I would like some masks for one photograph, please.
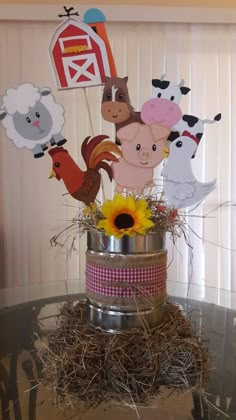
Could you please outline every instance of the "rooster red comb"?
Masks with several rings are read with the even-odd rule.
[[[191,134],[191,133],[186,130],[182,133],[182,136],[186,136],[191,138],[192,139],[198,144],[199,144],[200,140],[195,136]]]
[[[50,155],[52,158],[55,154],[63,152],[65,153],[68,153],[68,151],[62,147],[57,147],[50,149],[48,152]]]

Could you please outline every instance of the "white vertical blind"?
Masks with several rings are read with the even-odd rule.
[[[236,87],[236,25],[217,25],[157,23],[119,23],[106,24],[119,76],[129,76],[128,86],[133,106],[138,110],[151,93],[151,80],[166,72],[167,78],[178,81],[184,77],[187,86],[191,87],[191,93],[181,99],[182,111],[204,118],[213,118],[218,112],[222,111],[222,121],[206,127],[204,135],[193,163],[195,175],[201,180],[218,179],[218,188],[204,203],[188,216],[189,225],[196,234],[189,232],[193,249],[193,260],[183,237],[174,248],[168,240],[169,259],[175,258],[169,269],[169,280],[187,282],[191,277],[191,283],[236,290],[236,264],[232,252],[211,244],[208,241],[236,250],[236,225],[234,208],[226,207],[211,214],[212,218],[202,219],[202,215],[228,200],[236,202],[235,169],[236,156],[234,111],[236,107],[236,99],[233,93]],[[17,149],[6,137],[4,130],[0,127],[0,245],[1,287],[8,287],[77,278],[84,280],[85,237],[78,241],[78,252],[69,256],[62,250],[50,247],[50,239],[54,233],[67,224],[76,214],[78,203],[67,195],[62,181],[48,180],[52,159],[46,154],[43,158],[35,160],[30,151]],[[40,86],[51,86],[58,102],[64,105],[66,113],[65,135],[68,140],[66,147],[82,168],[84,164],[80,152],[80,145],[87,135],[104,133],[114,138],[114,127],[102,119],[100,111],[102,92],[102,87],[87,88],[87,95],[92,121],[91,128],[84,90],[56,91],[48,57],[48,47],[56,22],[21,22],[1,21],[0,26],[0,96],[6,89],[27,81]],[[104,188],[106,197],[111,196],[113,187],[104,173]],[[160,168],[156,168],[155,177],[160,180]]]

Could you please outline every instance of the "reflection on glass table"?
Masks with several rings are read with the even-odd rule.
[[[3,308],[0,312],[0,352],[1,356],[0,365],[0,383],[1,419],[6,420],[40,420],[81,419],[77,411],[67,408],[64,412],[55,405],[53,392],[46,389],[37,383],[36,377],[40,375],[42,367],[37,357],[37,350],[40,343],[37,337],[42,335],[44,331],[52,329],[60,306],[65,300],[66,296],[60,295],[36,300],[32,300]],[[212,372],[205,390],[208,394],[208,400],[214,405],[219,407],[220,411],[213,409],[197,394],[193,392],[182,394],[172,393],[168,390],[163,388],[160,394],[149,407],[138,408],[140,419],[145,420],[157,419],[164,420],[199,420],[231,418],[236,420],[236,311],[225,307],[184,297],[177,297],[172,295],[171,300],[181,305],[186,313],[191,313],[191,320],[199,329],[211,354],[215,368]],[[137,419],[137,413],[131,408],[112,403],[105,406],[101,406],[95,410],[90,410],[81,417],[85,420],[115,420],[121,418],[125,420]],[[73,300],[85,296],[73,294]],[[222,410],[226,415],[222,414]]]

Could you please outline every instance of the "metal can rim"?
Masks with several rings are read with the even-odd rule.
[[[163,316],[164,314],[165,302],[151,308],[138,311],[127,311],[117,310],[99,307],[95,305],[87,298],[87,321],[95,327],[99,327],[104,330],[108,332],[115,333],[122,332],[122,330],[133,329],[148,328],[153,328],[162,322]]]
[[[158,232],[150,232],[144,235],[137,234],[133,236],[124,235],[122,238],[118,239],[113,236],[109,236],[105,235],[102,231],[87,231],[87,246],[88,250],[98,252],[106,253],[110,253],[133,254],[152,253],[159,252],[165,249],[165,234]]]

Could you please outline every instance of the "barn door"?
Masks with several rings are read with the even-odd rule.
[[[65,76],[69,87],[82,86],[86,83],[87,86],[97,84],[102,82],[98,64],[97,59],[95,53],[88,53],[90,54],[85,54],[74,57],[63,57],[63,60],[65,72]]]

